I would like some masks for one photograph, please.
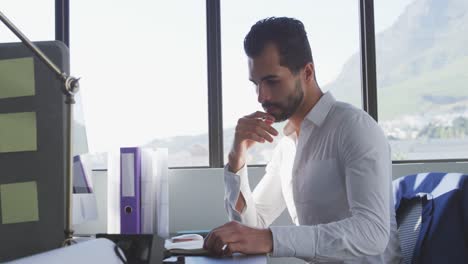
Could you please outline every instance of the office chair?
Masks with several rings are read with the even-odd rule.
[[[461,173],[432,173],[421,173],[402,177],[393,181],[393,190],[398,230],[404,263],[468,263],[468,176]]]

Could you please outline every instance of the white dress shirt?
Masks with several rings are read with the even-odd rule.
[[[285,135],[275,149],[271,160],[266,167],[266,173],[252,193],[250,189],[246,166],[236,173],[232,173],[225,166],[225,206],[231,219],[253,227],[266,228],[287,208],[292,219],[296,226],[270,226],[273,237],[273,256],[286,257],[297,257],[311,262],[344,263],[400,263],[400,251],[391,191],[391,161],[389,145],[382,131],[376,123],[367,113],[346,103],[336,101],[330,93],[325,93],[305,118],[301,125],[299,138],[290,123],[285,126]],[[247,203],[241,214],[234,209],[241,191]]]

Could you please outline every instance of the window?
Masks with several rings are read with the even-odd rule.
[[[386,2],[376,1],[375,8],[376,48],[378,96],[378,112],[379,122],[391,143],[393,160],[455,159],[468,158],[468,76],[467,72],[468,64],[468,1],[422,1],[400,0]]]
[[[149,146],[170,148],[170,167],[208,166],[208,152],[206,20],[205,0],[183,2],[139,0],[130,3],[122,0],[86,1],[70,0],[71,73],[82,78],[80,96],[83,102],[84,114],[76,117],[79,123],[86,126],[90,151],[96,153],[123,146]],[[468,158],[468,97],[466,69],[468,40],[466,15],[468,3],[461,1],[428,2],[412,0],[397,0],[389,2],[375,1],[375,12],[378,106],[379,122],[391,143],[394,160],[463,159]],[[242,42],[251,25],[260,19],[271,16],[292,16],[304,21],[312,48],[318,81],[323,91],[331,91],[337,99],[361,107],[361,73],[359,41],[359,22],[358,1],[330,1],[324,2],[264,0],[250,1],[221,1],[221,25],[223,97],[224,152],[225,158],[233,141],[233,130],[238,118],[261,108],[256,101],[256,95],[248,79],[247,59],[243,51]],[[33,41],[50,40],[55,39],[55,13],[53,0],[27,1],[30,8],[22,8],[26,1],[4,0],[1,11],[11,20]],[[274,144],[266,144],[253,148],[248,164],[263,164],[269,160]],[[0,42],[16,42],[20,41],[4,26],[0,26]],[[284,124],[275,124],[280,131]]]
[[[134,1],[112,0],[102,1],[80,0],[72,0],[70,4],[70,43],[72,72],[75,76],[82,77],[80,84],[90,152],[104,152],[119,147],[134,146],[169,147],[169,167],[190,166],[208,166],[208,135],[206,27],[205,1],[167,1],[141,0]]]
[[[300,1],[258,0],[254,1],[242,0],[240,1],[221,1],[221,25],[223,100],[224,147],[225,162],[233,141],[234,128],[239,118],[261,109],[254,89],[248,78],[247,58],[243,49],[243,41],[251,26],[260,19],[273,16],[287,16],[297,18],[304,23],[308,36],[316,69],[316,75],[319,85],[323,91],[330,91],[339,100],[349,102],[361,108],[361,80],[359,52],[359,20],[358,1]],[[280,138],[275,138],[274,144],[258,144],[249,151],[248,164],[264,164],[270,159],[272,150]],[[276,124],[281,136],[284,124]]]
[[[24,34],[32,41],[55,40],[55,0],[37,0],[33,1],[27,0],[2,0],[0,13],[1,12]],[[1,21],[0,23],[0,42],[4,43],[9,42],[21,42]]]

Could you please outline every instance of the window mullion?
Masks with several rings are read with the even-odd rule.
[[[210,167],[223,167],[223,132],[222,109],[222,90],[221,67],[221,49],[220,20],[220,0],[206,0],[207,32],[207,47],[208,92],[209,138],[209,161]]]
[[[362,83],[363,109],[371,115],[376,121],[378,120],[377,97],[376,70],[375,38],[374,15],[374,9],[373,0],[360,0],[360,24],[361,46],[361,59]]]

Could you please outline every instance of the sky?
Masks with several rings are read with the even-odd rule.
[[[82,109],[77,109],[77,120],[85,123],[88,135],[89,148],[91,152],[101,152],[117,146],[131,146],[145,144],[153,139],[182,135],[192,135],[208,133],[207,97],[205,0],[166,1],[152,0],[136,0],[132,1],[116,0],[70,0],[71,15],[70,30],[71,74],[80,78]],[[318,81],[321,86],[333,80],[341,70],[343,64],[351,55],[359,50],[359,34],[358,1],[342,0],[319,1],[315,0],[222,0],[221,5],[221,16],[223,91],[223,116],[225,128],[233,127],[239,117],[259,109],[254,88],[248,80],[247,63],[242,47],[242,42],[251,25],[260,19],[271,16],[290,16],[300,19],[305,25],[312,48]],[[54,0],[1,0],[0,10],[9,18],[33,41],[54,39]],[[394,22],[411,0],[396,0],[392,1],[375,1],[376,32],[382,31]],[[0,29],[0,42],[17,42],[16,38],[3,25]]]

